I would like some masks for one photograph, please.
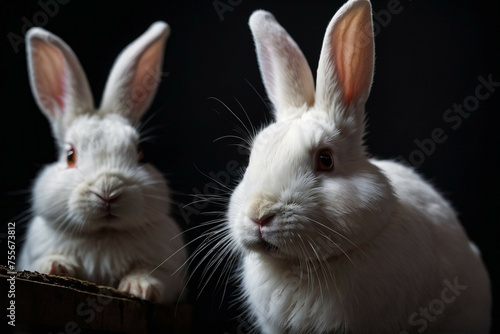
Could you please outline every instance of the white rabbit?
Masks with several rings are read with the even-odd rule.
[[[186,259],[182,238],[178,237],[180,229],[169,215],[169,192],[162,174],[149,164],[141,162],[142,153],[138,148],[140,140],[137,127],[140,118],[151,104],[159,84],[165,44],[171,30],[165,22],[156,22],[141,36],[127,47],[118,57],[109,76],[100,108],[95,109],[89,84],[79,61],[68,45],[58,37],[40,28],[31,28],[27,34],[27,50],[31,88],[40,109],[50,121],[59,151],[59,161],[45,167],[36,180],[33,191],[32,202],[33,215],[17,269],[60,275],[68,275],[102,284],[113,285],[120,290],[145,299],[164,303],[176,301],[184,285],[184,275],[181,271],[172,275]],[[152,270],[167,259],[157,270]]]
[[[349,0],[335,15],[327,28],[320,58],[315,89],[311,70],[298,46],[270,13],[260,10],[253,13],[249,20],[265,88],[274,107],[275,121],[257,135],[252,144],[248,168],[231,197],[227,215],[229,232],[236,252],[242,256],[242,290],[251,316],[262,333],[378,333],[422,332],[487,333],[490,325],[491,299],[489,277],[476,248],[470,243],[451,206],[440,194],[411,169],[395,162],[370,159],[363,144],[364,128],[364,108],[372,82],[374,63],[374,44],[370,2],[366,0]]]

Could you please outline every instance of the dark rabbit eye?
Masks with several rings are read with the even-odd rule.
[[[138,147],[138,162],[141,163],[147,163],[148,161],[146,152],[147,150],[143,145],[139,144]]]
[[[144,159],[144,153],[143,149],[139,149],[138,154],[138,161],[141,162],[145,162],[143,161]]]
[[[72,144],[70,146],[67,151],[66,158],[67,156],[67,164],[69,168],[72,168],[76,166],[76,151]]]
[[[329,171],[333,169],[334,165],[333,155],[331,151],[329,150],[322,150],[317,154],[316,165],[316,170],[319,171]]]

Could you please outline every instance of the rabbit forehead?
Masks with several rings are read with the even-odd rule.
[[[335,124],[321,113],[311,110],[298,118],[277,122],[270,125],[257,135],[253,144],[252,152],[258,152],[263,151],[268,155],[274,152],[273,156],[282,154],[287,155],[300,152],[306,154],[323,143],[331,141],[338,135]]]
[[[114,152],[118,154],[126,155],[125,151],[133,147],[135,148],[138,142],[139,136],[135,128],[131,126],[127,119],[119,115],[114,114],[110,114],[105,116],[93,115],[85,115],[78,118],[73,122],[65,137],[65,144],[70,144],[75,145],[78,151],[83,152],[96,152],[104,150],[110,154]]]
[[[249,169],[254,168],[259,171],[269,170],[269,168],[283,170],[287,168],[297,169],[299,167],[307,168],[312,161],[311,155],[315,150],[323,145],[327,145],[333,141],[338,134],[333,124],[319,119],[314,115],[308,116],[305,114],[302,118],[284,121],[280,121],[272,124],[266,128],[255,138],[250,159]]]

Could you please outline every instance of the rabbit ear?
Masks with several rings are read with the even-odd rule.
[[[262,10],[258,10],[253,13],[249,20],[249,25],[252,32],[255,44],[262,78],[269,97],[274,106],[277,119],[287,116],[283,114],[292,107],[296,108],[300,108],[304,106],[311,107],[314,103],[314,83],[311,71],[303,54],[296,43],[276,20],[272,14]]]
[[[328,27],[324,39],[318,69],[317,78],[316,105],[330,112],[335,112],[334,117],[343,117],[345,122],[353,116],[358,127],[363,127],[363,106],[368,98],[373,77],[374,59],[374,43],[371,7],[369,0],[350,0],[335,14]],[[360,115],[349,115],[352,109],[351,105]]]
[[[61,39],[55,35],[41,28],[31,28],[26,35],[29,76],[32,91],[38,105],[42,111],[52,123],[55,134],[59,137],[70,122],[79,114],[94,111],[93,99],[87,79],[79,61],[69,46]]]
[[[164,50],[166,40],[170,33],[170,27],[164,22],[155,22],[147,31],[132,43],[125,48],[116,60],[111,71],[104,91],[103,98],[100,109],[100,113],[118,113],[123,115],[129,119],[133,124],[137,123],[141,117],[151,104],[159,85],[162,67]]]

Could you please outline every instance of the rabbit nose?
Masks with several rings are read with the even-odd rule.
[[[111,195],[101,195],[97,193],[93,193],[106,204],[106,207],[109,211],[111,203],[115,202],[120,196],[119,194],[110,196]]]
[[[260,218],[250,218],[253,222],[261,227],[266,225],[273,219],[275,215],[273,214],[269,214],[271,215],[267,215]]]

